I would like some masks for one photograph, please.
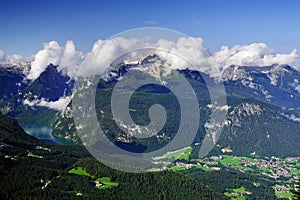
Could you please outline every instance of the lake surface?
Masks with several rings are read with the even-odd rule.
[[[36,138],[50,143],[61,144],[71,144],[74,143],[70,140],[65,138],[57,137],[53,136],[52,133],[53,129],[50,126],[42,124],[21,124],[21,126],[27,134],[28,134]]]

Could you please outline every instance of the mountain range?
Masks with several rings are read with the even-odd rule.
[[[283,65],[273,65],[264,67],[248,66],[231,66],[222,71],[228,107],[225,125],[220,138],[213,152],[218,152],[223,148],[230,146],[235,153],[240,155],[254,153],[263,156],[275,155],[279,156],[300,155],[297,145],[300,141],[299,133],[300,119],[300,89],[300,72],[291,66]],[[62,72],[58,71],[58,67],[50,64],[38,78],[32,82],[25,79],[30,64],[24,63],[16,67],[1,65],[1,85],[8,85],[11,90],[1,90],[1,112],[16,118],[21,123],[41,123],[51,125],[55,136],[68,138],[79,144],[80,140],[77,135],[72,117],[71,103],[66,102],[67,107],[61,112],[48,105],[71,95],[74,85],[74,81]],[[198,149],[196,144],[200,143],[205,134],[205,123],[209,116],[209,98],[203,77],[205,76],[205,80],[213,81],[208,74],[194,70],[179,70],[192,85],[199,97],[200,93],[203,97],[199,102],[202,118],[197,135],[194,142],[194,149]],[[110,81],[104,84],[98,83],[97,95],[109,95],[109,92],[105,94],[100,90],[104,87],[111,89],[117,79],[129,70],[134,70],[138,66],[156,62],[161,59],[155,54],[144,57],[139,63],[118,63]],[[123,146],[129,146],[125,135],[113,133],[111,139]],[[170,92],[161,92],[162,88],[149,87],[145,89],[147,93],[166,95],[168,100]],[[140,141],[144,149],[153,150],[148,141]],[[147,113],[139,113],[138,117],[147,122]],[[172,137],[172,130],[164,136],[167,143]],[[106,108],[109,102],[98,102]],[[115,126],[111,132],[119,132]],[[156,147],[161,141],[156,140]],[[111,126],[105,122],[103,126]],[[142,98],[138,96],[136,102]],[[134,139],[130,142],[139,142]],[[172,107],[173,111],[179,109]],[[113,125],[114,122],[106,120]],[[248,141],[244,145],[242,141]],[[136,113],[131,113],[133,117]]]

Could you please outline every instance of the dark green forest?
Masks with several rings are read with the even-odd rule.
[[[1,179],[0,183],[1,193],[0,192],[1,199],[227,199],[220,193],[216,192],[193,179],[182,174],[174,172],[165,172],[134,174],[126,173],[114,170],[102,164],[90,156],[83,146],[77,145],[52,145],[41,142],[27,135],[18,125],[14,119],[1,115],[0,133],[1,137],[0,171]],[[111,180],[119,183],[118,187],[103,190],[96,188],[94,179],[88,176],[84,176],[75,174],[70,174],[69,170],[77,166],[83,167],[92,177],[110,177]],[[42,145],[49,150],[35,149],[36,145]],[[50,184],[43,188],[48,181]],[[75,194],[83,194],[79,197]]]
[[[260,177],[243,174],[238,172],[220,171],[205,172],[200,169],[191,169],[184,172],[175,172],[171,171],[144,173],[136,174],[117,171],[106,166],[95,159],[80,145],[55,145],[42,142],[28,135],[20,128],[15,120],[2,114],[1,116],[0,133],[1,134],[0,163],[0,171],[1,179],[0,183],[1,193],[1,199],[150,199],[228,199],[223,194],[227,188],[233,188],[243,186],[256,193],[247,197],[250,199],[276,199],[270,186],[274,183],[269,180],[264,180]],[[96,187],[95,179],[108,176],[112,182],[117,182],[118,186],[106,189],[100,189]],[[78,168],[83,168],[89,176],[70,173],[69,170]],[[257,188],[250,184],[254,181],[258,181],[263,185]],[[43,146],[44,149],[36,149],[36,145]]]

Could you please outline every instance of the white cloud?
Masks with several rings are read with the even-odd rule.
[[[59,68],[57,69],[65,71],[68,75],[69,77],[73,77],[75,76],[84,57],[83,53],[81,52],[76,51],[73,41],[67,41],[67,42],[63,51],[60,62],[59,63]]]
[[[300,118],[297,117],[293,114],[289,115],[283,114],[282,115],[288,119],[293,120],[291,121],[299,122],[300,124]]]
[[[58,64],[60,54],[61,54],[62,49],[56,41],[52,41],[48,43],[45,43],[44,45],[44,49],[37,52],[37,53],[34,57],[34,59],[31,64],[31,68],[28,75],[27,76],[28,79],[34,79],[38,78],[41,73],[45,70],[49,63],[51,63],[55,65]]]
[[[78,68],[84,57],[83,53],[78,51],[76,51],[73,41],[67,41],[64,47],[62,47],[55,41],[50,41],[49,43],[45,43],[44,45],[44,49],[38,51],[36,55],[35,55],[31,65],[31,68],[28,75],[27,74],[27,78],[33,80],[39,77],[39,76],[47,67],[50,63],[54,64],[55,65],[59,65],[58,69],[66,73],[71,77],[73,78],[77,72]]]
[[[23,105],[27,105],[31,107],[35,106],[36,104],[36,100],[32,101],[30,101],[27,99],[26,98],[23,102]]]
[[[294,82],[291,84],[292,88],[293,86],[295,90],[300,94],[300,87],[299,80],[295,79],[294,78]]]
[[[295,89],[300,95],[300,85],[299,85],[295,87]]]
[[[11,55],[7,55],[4,51],[0,50],[0,63],[6,63],[13,64],[19,63],[26,60],[25,59],[23,56],[15,54]]]
[[[6,62],[9,63],[19,63],[26,60],[25,59],[23,56],[22,56],[15,54],[11,55],[8,55],[6,58]]]
[[[160,48],[168,50],[175,54],[171,54],[165,53],[167,54],[163,55],[159,52],[159,56],[168,60],[171,65],[172,70],[173,69],[186,69],[187,67],[186,61],[193,65],[189,67],[193,70],[198,70],[203,72],[207,72],[211,74],[215,73],[211,67],[212,66],[212,62],[211,58],[207,53],[207,52],[203,46],[203,40],[200,38],[196,38],[188,37],[186,38],[179,38],[177,42],[172,44],[172,46],[169,42],[169,44],[165,41],[159,41],[157,46]]]
[[[281,65],[285,64],[292,65],[295,60],[298,56],[297,52],[298,51],[294,50],[288,54],[275,54],[273,50],[269,48],[266,44],[262,43],[251,43],[253,44],[242,46],[235,46],[230,49],[228,47],[224,46],[221,47],[220,51],[216,52],[212,57],[220,66],[226,67],[231,65],[248,66],[270,66],[274,64],[278,64]]]
[[[35,106],[48,107],[48,108],[62,111],[64,110],[71,100],[71,97],[62,97],[55,101],[47,101],[43,98],[38,100],[29,101],[28,99],[25,99],[23,102],[24,105],[27,105],[31,107]]]
[[[80,76],[87,76],[97,74],[102,74],[107,67],[116,59],[120,56],[127,52],[127,51],[135,48],[139,48],[148,44],[144,40],[132,39],[130,40],[118,37],[110,40],[98,40],[93,46],[92,50],[88,53],[86,57],[83,61],[81,65],[77,75]]]

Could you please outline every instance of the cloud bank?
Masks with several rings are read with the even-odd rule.
[[[171,41],[164,39],[158,40],[155,44],[150,44],[148,39],[127,39],[118,37],[116,38],[96,41],[91,51],[87,53],[84,53],[76,50],[74,42],[69,40],[64,46],[60,46],[57,41],[51,41],[43,45],[43,49],[37,52],[32,58],[31,68],[27,76],[28,79],[33,80],[37,78],[46,68],[51,63],[59,66],[58,69],[72,78],[79,76],[86,76],[96,74],[101,74],[115,59],[133,49],[139,49],[143,47],[153,47],[166,50],[165,54],[160,51],[159,55],[170,63],[169,70],[174,69],[186,69],[186,63],[179,57],[183,58],[193,65],[193,69],[208,73],[214,77],[231,65],[246,66],[270,66],[275,64],[282,65],[292,65],[298,56],[297,51],[293,50],[289,53],[280,55],[263,43],[254,43],[242,46],[238,45],[231,48],[223,45],[218,51],[208,54],[205,47],[203,47],[203,38],[185,37],[180,38],[176,41]],[[16,55],[7,56],[3,51],[0,51],[0,62],[16,62],[24,59],[22,56]],[[167,53],[168,51],[173,53]]]
[[[247,66],[257,66],[255,67],[270,66],[275,64],[282,65],[293,65],[294,60],[298,57],[297,51],[293,50],[288,54],[278,54],[276,53],[264,43],[255,43],[248,45],[240,46],[238,45],[231,48],[224,46],[222,46],[220,50],[214,53],[208,54],[203,44],[203,40],[200,38],[187,37],[185,38],[180,38],[175,42],[162,39],[156,43],[150,45],[147,40],[130,40],[122,38],[116,38],[109,40],[98,40],[94,45],[92,49],[83,62],[78,74],[83,76],[90,75],[97,73],[102,73],[105,68],[112,62],[121,55],[133,49],[138,49],[142,47],[155,47],[161,49],[166,49],[165,53],[157,52],[159,56],[169,61],[170,64],[169,69],[185,69],[187,65],[180,57],[182,57],[187,61],[193,65],[193,69],[208,73],[213,76],[215,76],[228,67],[232,65]]]

